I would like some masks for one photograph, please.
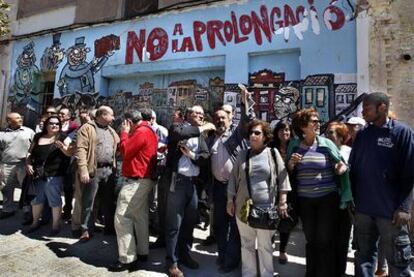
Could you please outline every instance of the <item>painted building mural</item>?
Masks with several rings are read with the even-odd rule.
[[[41,96],[46,93],[45,80],[53,74],[52,82],[54,105],[67,106],[74,111],[80,107],[89,108],[102,104],[112,105],[119,123],[125,110],[134,107],[151,107],[156,111],[160,122],[168,125],[171,113],[178,108],[184,109],[194,104],[200,104],[210,113],[224,103],[230,103],[238,108],[239,102],[237,83],[244,83],[252,93],[257,117],[274,123],[290,116],[299,108],[313,106],[318,110],[323,121],[327,121],[346,108],[358,96],[356,82],[356,29],[354,17],[354,2],[347,0],[313,0],[257,1],[247,0],[219,3],[206,7],[196,7],[177,13],[169,13],[144,17],[140,19],[97,26],[42,36],[15,42],[14,54],[13,79],[10,84],[9,100],[15,109],[23,107],[31,112],[30,118],[40,115],[47,104]]]

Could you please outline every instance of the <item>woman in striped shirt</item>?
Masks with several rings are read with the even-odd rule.
[[[288,168],[293,177],[291,182],[295,182],[299,213],[302,222],[306,240],[306,277],[330,277],[335,276],[335,252],[336,228],[337,218],[340,199],[339,193],[340,187],[337,182],[336,175],[341,175],[345,173],[347,168],[340,155],[339,150],[333,142],[329,140],[319,136],[320,128],[320,123],[319,116],[314,108],[299,110],[293,117],[292,126],[299,140],[292,140],[289,146],[287,158],[288,162]]]

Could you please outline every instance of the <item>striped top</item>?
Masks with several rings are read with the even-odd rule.
[[[296,165],[296,179],[298,196],[311,198],[320,197],[328,194],[337,190],[337,186],[334,179],[335,175],[334,168],[334,161],[331,160],[328,150],[325,148],[319,147],[315,145],[308,148],[300,144],[296,152],[302,155],[302,160]]]

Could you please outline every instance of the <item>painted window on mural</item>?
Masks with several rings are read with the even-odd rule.
[[[266,121],[267,119],[267,112],[261,112],[261,120],[262,120]]]
[[[353,102],[354,100],[354,96],[356,95],[352,94],[348,94],[347,97],[347,103],[349,104]]]
[[[312,104],[313,102],[313,89],[311,88],[306,88],[305,91],[305,104]]]
[[[336,98],[336,103],[339,104],[343,104],[344,102],[344,95],[337,95]]]
[[[319,107],[324,107],[325,105],[325,89],[323,88],[320,88],[316,89],[316,105]]]
[[[260,103],[263,104],[267,104],[269,102],[268,99],[268,91],[260,91]]]

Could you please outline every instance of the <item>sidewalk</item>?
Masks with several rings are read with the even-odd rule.
[[[146,264],[142,264],[142,269],[132,272],[113,273],[108,270],[108,266],[117,260],[117,248],[115,236],[104,236],[103,233],[97,233],[88,243],[80,243],[71,237],[70,225],[62,225],[62,230],[58,237],[48,237],[51,226],[47,225],[29,236],[22,234],[22,229],[28,228],[21,225],[22,214],[20,210],[15,216],[0,221],[0,276],[127,276],[166,276],[165,265],[165,249],[159,249],[151,250],[149,260]],[[227,274],[219,274],[215,263],[217,256],[216,245],[205,247],[200,244],[208,234],[208,230],[195,229],[192,255],[200,264],[200,268],[196,270],[191,270],[184,267],[184,273],[186,277],[210,277],[214,276],[237,277],[242,275],[239,269]],[[289,262],[285,265],[280,265],[277,260],[278,251],[274,251],[275,276],[305,276],[304,237],[302,232],[298,227],[291,235],[288,248]],[[348,260],[347,273],[353,275],[352,256]],[[274,249],[279,249],[277,241]],[[152,236],[151,241],[156,240]]]

